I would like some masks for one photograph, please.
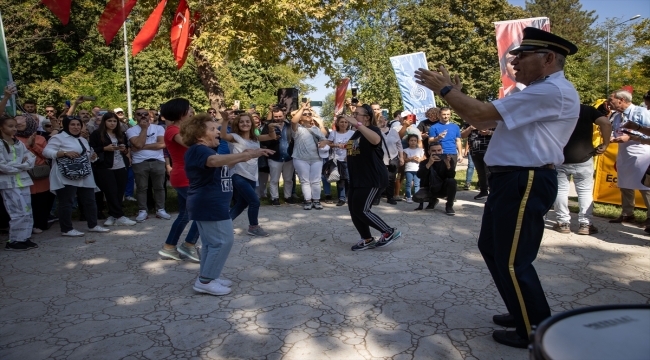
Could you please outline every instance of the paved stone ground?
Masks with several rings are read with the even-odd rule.
[[[41,248],[25,253],[0,252],[0,359],[302,359],[527,359],[527,351],[498,345],[491,338],[492,331],[500,328],[491,322],[491,316],[505,310],[476,246],[483,204],[472,199],[476,192],[459,192],[455,217],[448,217],[439,209],[432,212],[413,212],[414,205],[401,202],[395,207],[383,203],[374,209],[403,232],[403,238],[387,248],[352,253],[349,248],[358,238],[350,222],[346,208],[327,204],[324,211],[303,211],[298,206],[262,207],[261,223],[273,236],[259,239],[244,235],[245,215],[236,220],[236,241],[223,274],[235,282],[231,295],[220,297],[197,294],[190,288],[198,273],[198,264],[163,260],[156,254],[171,227],[171,221],[152,219],[128,229],[120,228],[108,234],[73,238],[60,238],[55,228],[34,238]],[[596,218],[601,233],[594,236],[562,235],[547,229],[536,266],[554,313],[590,305],[650,302],[650,240],[640,228],[613,225]]]

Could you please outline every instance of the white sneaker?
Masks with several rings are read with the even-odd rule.
[[[132,226],[136,224],[138,222],[131,220],[125,216],[123,216],[121,217],[115,221],[115,224],[119,226]]]
[[[116,219],[114,217],[110,216],[106,219],[106,220],[103,225],[106,226],[111,226],[115,225]]]
[[[39,234],[43,232],[43,230],[34,227],[32,230],[32,234]]]
[[[410,197],[406,199],[406,202],[409,203],[413,203],[412,197],[411,199]]]
[[[159,209],[156,213],[156,217],[159,218],[167,220],[170,220],[171,218],[171,216],[163,209]]]
[[[219,278],[215,280],[213,280],[225,287],[232,287],[230,286],[234,283],[233,282],[227,279],[223,278]]]
[[[103,233],[110,232],[110,229],[105,228],[98,225],[88,230],[90,232],[94,232]]]
[[[148,214],[146,210],[139,210],[138,216],[136,217],[135,221],[138,222],[142,222],[148,219]]]
[[[198,292],[205,293],[218,296],[225,295],[231,292],[231,289],[222,285],[218,282],[214,280],[207,284],[201,283],[198,278],[197,278],[193,287],[194,290]]]
[[[78,237],[84,236],[84,232],[80,232],[74,229],[71,230],[67,232],[61,234],[63,235],[61,236]]]
[[[135,202],[138,200],[136,199],[135,198],[131,196],[128,196],[126,197],[125,198],[126,201],[131,201]]]

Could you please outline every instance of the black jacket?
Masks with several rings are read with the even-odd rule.
[[[443,160],[434,163],[428,170],[425,165],[428,163],[428,158],[420,163],[417,175],[420,180],[420,186],[423,188],[433,188],[434,192],[440,191],[443,181],[450,178],[454,180],[456,171],[455,173],[456,164],[453,158],[450,161],[450,167],[448,170]],[[441,157],[446,155],[442,154]]]
[[[102,136],[98,128],[90,134],[89,140],[89,144],[98,156],[98,160],[93,163],[93,166],[100,169],[110,169],[113,167],[114,157],[114,151],[105,151],[104,147],[113,143],[107,135]],[[118,139],[118,144],[124,144],[128,149],[129,145],[125,135],[123,133],[122,139]],[[126,155],[122,154],[123,159],[126,167],[130,167],[130,161]]]
[[[280,161],[280,156],[279,147],[280,141],[278,136],[278,139],[265,141],[260,142],[261,147],[275,151],[276,152],[272,155],[267,158],[276,161]],[[285,120],[284,125],[286,129],[286,133],[289,141],[288,152],[289,156],[292,156],[294,145],[292,134],[291,122]],[[262,128],[260,135],[269,134],[270,125],[266,124]]]

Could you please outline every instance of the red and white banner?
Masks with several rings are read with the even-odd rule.
[[[185,52],[188,46],[189,41],[190,23],[190,10],[186,0],[181,0],[179,4],[173,20],[170,32],[171,36],[171,45],[175,60],[177,63],[179,70],[184,62]]]
[[[515,74],[510,63],[514,56],[507,53],[520,45],[523,35],[523,29],[527,27],[535,27],[550,32],[550,20],[546,17],[533,18],[496,22],[495,23],[496,36],[502,82],[502,86],[499,91],[499,99],[515,92],[521,91],[525,86],[515,81]]]
[[[339,84],[336,89],[335,96],[335,109],[334,114],[338,114],[342,113],[344,105],[347,90],[350,80],[349,78],[345,78],[340,80]]]

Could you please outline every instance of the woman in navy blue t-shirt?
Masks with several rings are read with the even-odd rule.
[[[217,125],[209,114],[200,114],[182,123],[180,133],[182,140],[189,148],[185,154],[185,171],[190,183],[187,195],[186,205],[189,219],[196,222],[204,246],[201,252],[200,273],[193,287],[195,291],[216,295],[224,295],[230,293],[232,282],[219,277],[227,259],[234,240],[232,221],[229,212],[229,206],[232,196],[233,188],[229,165],[250,160],[257,157],[271,155],[273,151],[266,149],[250,149],[238,154],[218,155],[216,149],[219,145]]]

